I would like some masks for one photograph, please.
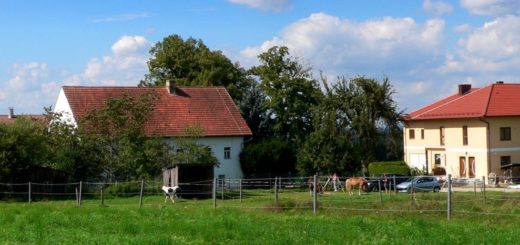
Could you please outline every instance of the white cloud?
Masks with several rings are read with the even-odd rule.
[[[469,32],[474,30],[474,27],[470,26],[472,25],[466,24],[460,24],[462,25],[458,25],[453,28],[454,31],[458,33],[464,33]]]
[[[459,50],[452,54],[447,54],[445,63],[439,70],[444,73],[465,72],[474,72],[480,74],[485,73],[489,74],[494,73],[503,73],[520,75],[520,73],[517,68],[520,64],[520,16],[511,16],[500,17],[490,22],[485,23],[482,27],[476,29],[468,35],[468,37],[459,41]]]
[[[143,36],[124,36],[112,45],[112,55],[104,56],[100,58],[92,58],[87,64],[84,72],[81,77],[84,80],[90,85],[137,85],[147,71],[147,67],[146,62],[149,58],[148,51],[152,44]]]
[[[497,16],[511,14],[520,14],[520,1],[516,0],[459,0],[462,7],[467,9],[471,13],[477,15],[488,15]]]
[[[125,35],[112,45],[112,50],[113,54],[117,56],[130,55],[136,55],[136,54],[140,55],[147,52],[151,46],[151,44],[145,37],[141,36],[127,36]]]
[[[32,62],[21,64],[14,64],[11,69],[10,74],[11,78],[7,80],[7,86],[0,91],[0,106],[8,107],[11,106],[15,107],[16,113],[43,113],[43,106],[50,106],[54,104],[61,86],[68,85],[100,86],[107,85],[121,85],[136,86],[147,71],[146,61],[150,58],[147,52],[151,45],[143,36],[123,36],[112,45],[112,54],[106,55],[102,57],[95,57],[88,61],[84,71],[80,73],[74,73],[65,70],[59,71],[52,70],[46,62]]]
[[[280,36],[264,42],[258,46],[246,48],[241,52],[246,61],[254,58],[260,53],[265,51],[273,45],[281,45],[289,47],[292,54],[308,59],[317,69],[322,70],[332,69],[340,73],[351,74],[369,69],[383,72],[388,69],[408,69],[409,65],[414,65],[425,60],[431,60],[440,53],[444,26],[444,21],[437,19],[431,19],[422,24],[416,22],[410,18],[394,18],[390,17],[362,22],[355,22],[322,13],[316,13],[307,18],[298,21],[286,27],[282,32]]]
[[[280,11],[285,10],[291,8],[292,4],[292,0],[227,0],[230,2],[236,4],[245,5],[251,8],[254,8],[269,11]]]
[[[439,15],[449,13],[453,11],[453,6],[449,4],[439,0],[435,1],[436,0],[423,0],[423,4],[422,6],[424,11],[429,13],[433,13]]]

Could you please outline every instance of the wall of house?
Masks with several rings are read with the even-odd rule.
[[[404,139],[405,161],[410,165],[419,154],[421,158],[425,158],[424,162],[427,162],[427,171],[430,173],[435,166],[443,167],[447,173],[455,177],[465,178],[472,175],[469,171],[470,158],[474,160],[474,168],[473,175],[478,178],[482,176],[487,176],[487,124],[475,118],[469,119],[432,120],[418,121],[409,121],[403,129]],[[463,126],[467,126],[468,134],[468,141],[467,145],[463,145]],[[441,127],[444,127],[444,145],[441,145]],[[410,139],[410,130],[415,130],[415,139]],[[464,167],[462,172],[460,166],[461,158],[463,158]],[[421,130],[424,130],[424,138],[421,137]],[[440,164],[436,164],[436,155]]]
[[[61,118],[63,122],[66,122],[72,125],[77,126],[76,122],[73,116],[73,114],[66,97],[63,89],[60,89],[60,90],[57,101],[54,107],[53,112],[58,113],[62,113],[62,118]]]
[[[239,156],[242,150],[243,146],[243,137],[205,137],[197,140],[197,143],[200,144],[205,145],[210,147],[213,153],[220,163],[219,166],[214,168],[214,176],[218,178],[224,178],[239,179],[244,177],[243,173],[241,169]],[[225,147],[230,147],[230,158],[226,159],[225,157],[224,150]],[[174,141],[171,139],[169,139],[170,144],[175,145]]]
[[[520,163],[520,116],[510,116],[508,117],[490,117],[486,118],[490,125],[490,151],[491,167],[490,171],[500,176],[504,176],[508,174],[506,170],[501,168],[501,156],[511,156],[511,163]],[[510,127],[511,131],[511,140],[500,140],[500,127]]]

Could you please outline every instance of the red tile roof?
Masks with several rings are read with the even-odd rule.
[[[154,89],[159,96],[149,120],[145,123],[145,131],[146,135],[164,137],[180,136],[184,135],[186,126],[200,125],[202,129],[202,136],[248,136],[252,134],[245,121],[227,91],[224,87],[177,87],[177,94],[170,94],[166,87],[159,87]],[[96,87],[64,86],[63,90],[71,108],[76,121],[86,115],[90,110],[103,107],[106,101],[110,98],[116,98],[126,94],[133,97],[137,97],[149,91],[149,88],[137,87]]]
[[[496,116],[516,116],[520,115],[520,84],[506,83],[496,83],[480,88],[474,88],[461,95],[457,94],[452,95],[417,110],[405,116],[405,120],[425,120],[438,119],[461,118],[493,117]]]

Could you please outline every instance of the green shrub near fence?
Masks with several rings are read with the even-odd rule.
[[[368,166],[369,174],[372,176],[385,173],[393,173],[405,175],[410,175],[410,169],[407,164],[403,161],[389,161],[385,162],[373,162],[369,163],[369,168]]]

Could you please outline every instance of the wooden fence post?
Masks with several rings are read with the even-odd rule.
[[[242,190],[242,179],[239,179],[239,198],[241,203],[242,201],[242,193],[243,195]]]
[[[447,220],[449,221],[451,220],[452,202],[452,187],[451,178],[451,174],[448,174],[448,186],[447,203]]]
[[[82,198],[82,181],[80,181],[79,192],[78,200],[78,204],[79,208],[81,206]]]
[[[317,175],[314,175],[313,180],[313,214],[316,214],[317,212]]]
[[[382,196],[381,181],[379,178],[378,182],[378,186],[380,201],[381,206],[383,201]]]
[[[79,197],[78,192],[79,194],[78,189],[78,187],[76,187],[75,190],[76,200],[76,204],[78,208],[79,206]]]
[[[225,178],[222,178],[221,181],[222,182],[221,185],[221,199],[224,200],[224,194],[225,188],[224,190],[225,184]]]
[[[413,179],[412,177],[410,190],[411,194],[410,192],[411,197],[412,205],[415,205],[415,190],[413,180]]]
[[[28,199],[29,205],[32,201],[32,193],[31,182],[29,182],[28,185]]]
[[[393,184],[394,190],[394,194],[397,194],[396,182],[396,178],[394,174],[393,179]]]
[[[486,189],[485,180],[485,176],[482,176],[482,183],[483,197],[483,201],[485,205],[486,203]]]
[[[275,203],[278,203],[278,177],[275,177],[274,193],[275,197]]]
[[[104,192],[103,194],[104,190],[104,184],[102,184],[100,192],[101,206],[104,206]]]
[[[212,195],[213,203],[213,208],[216,208],[216,192],[217,186],[216,188],[217,182],[217,178],[214,178],[213,181]]]
[[[144,185],[144,180],[141,181],[140,190],[140,194],[139,207],[141,208],[143,205],[143,201]]]

